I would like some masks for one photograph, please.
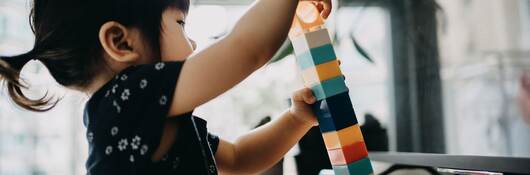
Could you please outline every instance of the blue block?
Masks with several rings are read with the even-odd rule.
[[[327,44],[319,47],[313,48],[308,51],[298,55],[296,55],[298,64],[301,70],[331,61],[336,59],[337,57],[334,51],[333,46],[332,44]]]
[[[348,92],[342,93],[317,102],[312,105],[314,111],[317,116],[317,118],[321,132],[323,133],[342,130],[343,129],[354,125],[358,123]]]
[[[323,81],[319,84],[316,85],[312,87],[311,88],[317,100],[322,100],[341,93],[349,91],[344,81],[344,77],[343,76],[339,76],[337,77]]]
[[[333,167],[335,174],[336,175],[368,175],[373,173],[373,169],[370,161],[368,157],[365,158],[360,160],[356,162],[352,163],[348,165],[338,166],[333,166]]]

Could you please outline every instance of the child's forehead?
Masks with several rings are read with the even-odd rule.
[[[168,8],[163,12],[167,15],[180,17],[185,18],[187,16],[187,12],[184,11],[180,9],[173,7],[169,7],[171,8]]]

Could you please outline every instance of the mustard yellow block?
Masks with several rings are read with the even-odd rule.
[[[318,83],[322,81],[328,80],[339,76],[343,76],[339,66],[339,62],[338,60],[334,60],[329,62],[322,64],[303,70],[302,74],[306,87],[311,87]]]
[[[356,124],[338,131],[324,133],[322,134],[326,147],[328,150],[341,148],[348,145],[351,145],[357,142],[363,142],[364,140],[362,133],[358,124]]]

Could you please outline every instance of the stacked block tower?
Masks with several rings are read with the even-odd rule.
[[[366,175],[373,174],[373,170],[368,156],[368,152],[348,93],[349,91],[346,85],[339,66],[339,62],[336,55],[327,29],[323,27],[324,21],[313,3],[301,1],[299,4],[289,36],[294,48],[298,66],[301,71],[305,86],[311,88],[318,101],[313,105],[313,110],[317,116],[318,122],[333,169],[336,175]]]

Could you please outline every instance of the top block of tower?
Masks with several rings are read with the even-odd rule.
[[[289,35],[290,37],[294,37],[304,33],[305,32],[312,31],[320,29],[323,24],[324,26],[324,20],[321,16],[319,12],[314,5],[310,2],[300,2],[298,5],[294,20]]]

